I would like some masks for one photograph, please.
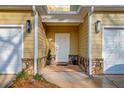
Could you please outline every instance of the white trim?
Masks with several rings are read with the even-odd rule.
[[[21,26],[22,32],[22,58],[24,58],[24,26],[23,25]]]
[[[121,26],[113,25],[111,26],[103,26],[103,30],[106,28],[124,28],[124,26]]]
[[[32,74],[36,75],[37,71],[37,66],[38,52],[38,14],[36,10],[35,6],[33,6],[33,11],[35,15],[34,18],[34,73]]]
[[[24,56],[24,25],[16,25],[8,24],[6,25],[0,25],[0,28],[21,28],[21,29],[22,38],[21,36],[22,40],[21,47],[22,45],[21,52],[21,58],[25,57]],[[21,67],[22,70],[24,68],[22,67]],[[23,62],[22,65],[23,66]],[[21,61],[22,63],[22,60]]]
[[[122,29],[123,28],[124,30],[124,26],[111,25],[106,25],[108,26],[103,26],[102,31],[102,58],[104,59],[105,58],[104,47],[105,43],[104,45],[104,37],[105,39],[104,34],[105,29],[114,28],[121,28]],[[103,70],[103,74],[105,70],[105,68],[104,70],[105,64],[103,61],[103,67],[104,65]]]
[[[3,25],[0,24],[0,27],[18,27],[23,28],[25,26],[23,25],[15,25],[11,24]]]
[[[69,42],[68,49],[68,57],[70,53],[70,33],[55,33],[55,47],[56,45],[56,38],[57,34],[64,34],[68,35],[68,40],[69,38],[68,42],[69,40],[68,44]],[[67,60],[69,63],[69,56]],[[57,59],[56,60],[57,62]]]
[[[105,29],[103,25],[102,34],[102,58],[104,59],[104,29]],[[103,62],[103,72],[104,74],[104,69],[105,65],[103,60]]]
[[[92,14],[94,10],[94,7],[92,5],[88,14],[88,52],[89,66],[89,75],[92,75]]]

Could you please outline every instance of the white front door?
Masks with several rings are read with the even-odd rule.
[[[104,51],[103,49],[104,53],[103,51],[104,55],[104,73],[107,74],[124,74],[124,29],[122,28],[106,28],[105,30],[104,28],[103,43],[103,47]]]
[[[22,69],[22,64],[21,60],[22,54],[22,32],[21,28],[1,27],[0,30],[0,74],[15,74],[21,71]]]
[[[59,62],[68,62],[69,58],[68,60],[69,53],[70,39],[70,37],[68,33],[56,33],[55,35],[55,39],[56,53],[56,61]]]

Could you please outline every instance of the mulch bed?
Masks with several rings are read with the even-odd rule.
[[[38,80],[32,81],[32,79],[28,79],[30,80],[22,80],[18,81],[16,80],[12,82],[12,84],[8,87],[11,88],[59,88],[57,85],[50,83],[46,81],[36,81]]]

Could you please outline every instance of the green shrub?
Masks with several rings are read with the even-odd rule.
[[[24,71],[19,72],[16,76],[16,80],[18,81],[19,80],[27,80],[29,77],[28,73],[23,70]]]
[[[34,77],[35,80],[42,81],[47,81],[42,77],[43,76],[38,74],[38,72]]]

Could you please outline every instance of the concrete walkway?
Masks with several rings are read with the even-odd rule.
[[[124,75],[106,75],[103,77],[105,77],[110,81],[117,87],[120,88],[124,88]]]
[[[15,75],[0,75],[0,88],[8,87],[6,86],[17,76]]]
[[[42,75],[50,82],[55,84],[63,88],[114,88],[118,87],[117,85],[113,83],[114,82],[109,79],[111,77],[107,76],[98,76],[94,78],[89,78],[89,76],[88,76],[81,71],[79,67],[75,65],[74,67],[74,65],[68,66],[61,66],[51,65],[53,66],[48,66],[42,71]],[[124,87],[123,84],[119,87]]]

